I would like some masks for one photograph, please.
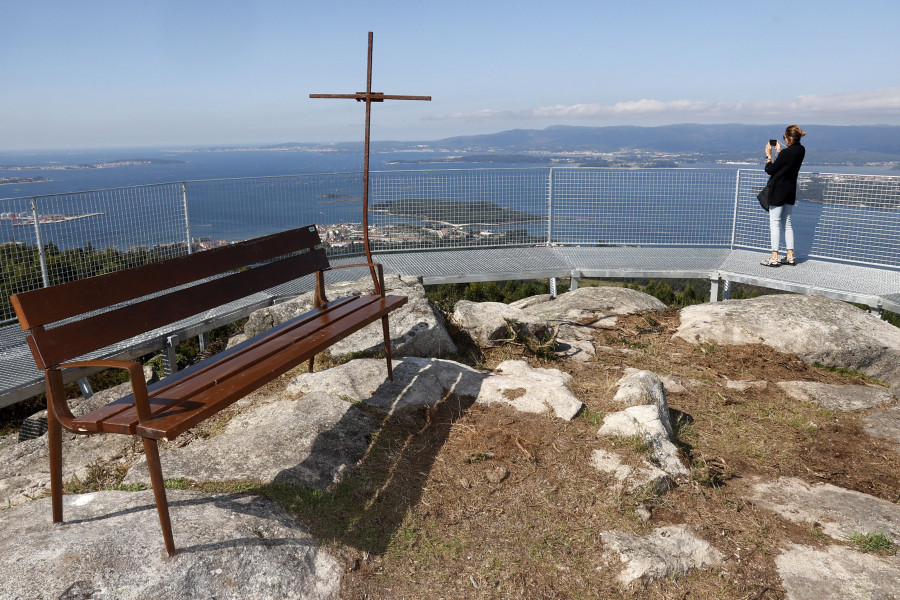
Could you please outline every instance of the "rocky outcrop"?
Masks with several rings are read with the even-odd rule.
[[[607,415],[597,433],[598,436],[626,437],[638,436],[647,444],[653,459],[661,469],[673,477],[688,475],[689,471],[680,460],[678,449],[673,442],[674,438],[668,407],[662,382],[656,374],[649,371],[637,371],[622,378],[614,400],[627,408],[624,410]]]
[[[544,320],[557,330],[557,354],[560,358],[582,362],[590,361],[596,353],[593,343],[595,330],[616,327],[617,316],[648,311],[664,310],[666,306],[653,296],[627,288],[604,286],[579,288],[552,298],[549,294],[531,297],[511,303],[510,307],[520,309],[530,317]]]
[[[796,355],[806,362],[857,370],[888,382],[893,386],[900,386],[900,330],[875,316],[849,304],[820,296],[783,294],[764,296],[746,300],[732,300],[685,307],[681,312],[681,322],[676,336],[694,344],[707,343],[736,345],[757,343],[767,345],[780,352]]]
[[[658,378],[662,382],[665,394],[680,394],[684,393],[690,388],[695,388],[703,385],[702,382],[693,379],[682,377],[661,374],[657,374]],[[624,375],[632,375],[640,370],[629,366],[624,369]]]
[[[822,550],[800,545],[793,544],[783,550],[774,560],[789,600],[844,600],[862,598],[869,600],[896,600],[900,579],[900,561],[895,557],[884,557],[858,552],[846,547],[832,546]]]
[[[267,599],[278,598],[338,599],[342,569],[295,520],[276,504],[256,495],[205,494],[175,490],[167,490],[177,554],[170,558],[166,554],[151,490],[135,493],[110,491],[64,497],[65,525],[52,525],[49,498],[5,511],[0,529],[0,587],[5,598],[88,598],[100,600],[215,598]]]
[[[874,436],[885,438],[893,443],[896,450],[900,454],[900,406],[893,407],[874,411],[863,418],[867,433]]]
[[[488,404],[502,403],[522,412],[539,413],[551,413],[556,417],[572,420],[583,406],[567,387],[572,377],[558,370],[533,368],[523,361],[508,361],[501,363],[493,373],[484,373],[449,360],[408,357],[393,362],[394,381],[388,380],[385,361],[376,359],[359,359],[322,372],[297,375],[288,388],[290,393],[304,393],[321,390],[368,404],[387,412],[400,412],[416,407],[436,404],[448,394],[475,399],[477,403]]]
[[[551,335],[552,330],[546,319],[533,316],[516,307],[498,302],[476,302],[462,300],[456,303],[451,319],[458,327],[467,332],[479,346],[491,346],[507,341],[514,340],[518,337],[543,341]]]
[[[629,288],[608,286],[584,287],[561,294],[553,300],[548,296],[538,296],[511,304],[511,306],[520,308],[526,313],[560,325],[588,326],[598,328],[609,328],[615,326],[619,315],[625,315],[648,311],[666,310],[666,305],[653,296]]]
[[[624,587],[639,581],[646,583],[656,579],[681,576],[693,569],[718,566],[723,561],[723,554],[706,541],[694,535],[685,528],[678,526],[657,528],[645,537],[617,531],[601,532],[601,539],[608,557],[615,556],[613,561],[622,565],[618,580]]]
[[[770,482],[757,477],[750,481],[746,496],[760,507],[775,512],[787,520],[800,524],[820,528],[823,534],[845,543],[851,535],[879,533],[892,540],[900,539],[900,505],[870,495],[826,484],[809,484],[798,479],[783,477]],[[824,550],[793,544],[783,549],[776,559],[776,566],[791,600],[840,600],[857,597],[884,600],[896,598],[897,584],[900,579],[900,556],[880,556],[865,554],[847,546],[832,546]]]
[[[790,397],[798,401],[815,403],[827,409],[841,412],[858,411],[896,403],[898,399],[897,394],[888,389],[876,386],[856,385],[834,385],[817,382],[795,381],[777,382],[777,385]]]
[[[585,287],[562,294],[555,298],[547,294],[527,298],[511,303],[459,301],[455,306],[452,319],[462,330],[466,331],[477,344],[485,347],[500,344],[506,341],[525,338],[541,344],[552,336],[556,335],[556,353],[560,358],[582,362],[591,360],[596,352],[593,342],[595,330],[615,327],[618,315],[665,309],[665,305],[654,297],[634,290],[618,287]]]
[[[764,390],[768,388],[768,382],[764,380],[734,380],[726,379],[725,384],[726,389],[742,392],[750,390]]]
[[[348,402],[325,392],[314,392],[297,399],[285,398],[257,406],[240,413],[227,422],[220,433],[208,439],[198,439],[183,447],[164,445],[161,451],[161,460],[166,478],[183,478],[199,482],[239,480],[286,483],[323,489],[339,481],[364,455],[377,424],[373,418]],[[145,459],[142,455],[125,477],[124,483],[151,485]]]
[[[182,552],[166,559],[151,492],[105,492],[64,497],[67,524],[52,527],[48,498],[20,505],[48,492],[47,447],[45,437],[16,444],[0,439],[0,491],[13,507],[0,513],[0,586],[9,597],[33,598],[36,580],[46,597],[79,598],[184,597],[257,598],[280,597],[331,598],[339,595],[341,569],[283,509],[257,496],[199,494],[169,489],[175,540]],[[379,412],[396,413],[436,404],[449,396],[572,420],[583,406],[570,390],[571,376],[559,370],[535,368],[522,361],[508,361],[487,372],[439,358],[408,356],[394,360],[394,381],[388,381],[384,359],[360,359],[320,372],[295,376],[287,389],[267,390],[240,401],[202,428],[161,447],[164,476],[207,482],[238,480],[287,483],[323,489],[344,478],[369,448]],[[626,368],[614,398],[621,410],[606,415],[597,435],[638,438],[650,455],[607,443],[589,455],[599,490],[610,487],[614,494],[663,494],[689,473],[677,449],[666,396],[697,388],[780,394],[837,411],[857,411],[868,432],[900,443],[900,411],[896,392],[880,386],[835,386],[810,382],[724,381],[717,379],[693,380]],[[842,544],[816,548],[790,544],[774,556],[788,599],[854,598],[863,589],[869,598],[893,598],[900,573],[900,557],[865,555],[845,544],[848,534],[878,532],[900,540],[900,514],[896,503],[830,485],[813,485],[794,479],[735,479],[726,484],[756,506],[807,528],[811,523]],[[716,344],[761,342],[811,361],[880,373],[889,380],[894,332],[882,336],[880,321],[848,305],[803,297],[781,297],[766,304],[740,300],[688,311],[679,336]],[[623,587],[722,565],[722,553],[684,527],[660,527],[645,535],[610,530],[600,534],[606,563]],[[605,293],[623,293],[615,288],[585,288],[559,298],[535,297],[515,304],[518,316],[568,333],[570,345],[590,361],[596,329],[608,325],[619,310],[601,303]],[[124,482],[148,484],[140,443],[125,436],[64,436],[64,478],[85,478],[96,465],[131,469]],[[76,407],[78,413],[126,394],[127,385],[98,394]],[[517,474],[503,464],[482,473],[496,487]],[[281,319],[305,310],[302,306],[280,316],[260,312],[257,319]],[[379,326],[370,340],[355,347],[381,346]],[[634,514],[648,523],[652,516],[646,507],[638,507]],[[654,310],[636,300],[632,310]],[[759,317],[769,307],[779,318]],[[143,541],[137,545],[125,532],[133,532]],[[396,278],[395,286],[415,284]]]
[[[572,393],[568,387],[572,380],[572,376],[556,369],[533,368],[524,361],[512,360],[503,362],[496,367],[492,375],[486,378],[476,402],[484,404],[506,404],[518,411],[532,413],[553,413],[556,417],[568,420],[573,419],[582,408],[582,404]]]
[[[0,453],[0,501],[8,505],[17,505],[48,493],[50,484],[48,443],[46,433],[38,437],[6,446]],[[94,465],[101,463],[109,465],[127,465],[136,453],[142,452],[140,441],[136,442],[129,436],[115,435],[88,436],[71,434],[63,431],[63,480],[75,478],[85,481]],[[69,402],[74,415],[81,415],[113,401],[130,392],[130,384],[126,383],[97,393],[85,400],[79,398]]]
[[[478,370],[449,360],[407,357],[393,361],[393,381],[387,379],[386,361],[378,359],[357,359],[321,372],[299,374],[291,381],[287,389],[290,394],[310,393],[319,390],[358,402],[364,402],[385,412],[395,413],[435,404],[448,393],[463,397],[474,398],[479,394],[486,375]]]
[[[823,533],[837,540],[846,540],[849,535],[879,532],[895,540],[900,539],[900,506],[892,502],[859,492],[842,488],[829,484],[809,484],[797,479],[783,477],[773,481],[766,481],[758,478],[750,481],[749,498],[757,505],[777,513],[786,519],[799,523],[818,523]]]
[[[591,465],[599,471],[604,472],[612,478],[614,490],[620,493],[634,493],[644,489],[649,490],[656,494],[662,494],[671,489],[674,483],[669,475],[654,465],[642,459],[635,465],[626,464],[618,454],[601,449],[597,449],[592,452]]]
[[[397,357],[405,356],[441,357],[456,354],[456,347],[446,330],[443,317],[425,296],[424,289],[419,279],[389,275],[385,275],[385,294],[404,295],[410,298],[406,305],[391,313],[389,318],[392,354]],[[314,307],[314,292],[309,292],[286,302],[253,312],[244,327],[244,336],[251,337],[310,310]],[[377,321],[326,349],[327,354],[334,358],[359,352],[378,353],[383,351],[383,335],[381,323]],[[356,281],[338,283],[326,286],[326,294],[329,299],[374,293],[370,277]]]

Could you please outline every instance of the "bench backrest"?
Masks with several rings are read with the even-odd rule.
[[[308,226],[141,266],[14,295],[11,300],[22,328],[28,332],[27,340],[39,368],[46,369],[135,336],[328,267],[327,259],[315,226]]]

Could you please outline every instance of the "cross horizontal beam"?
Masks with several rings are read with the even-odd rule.
[[[358,92],[354,94],[310,94],[310,98],[333,98],[353,99],[360,101],[368,100],[372,102],[381,102],[385,100],[414,100],[431,101],[431,96],[392,95],[375,92]]]

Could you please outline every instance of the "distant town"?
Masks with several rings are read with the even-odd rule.
[[[161,164],[182,164],[186,161],[174,159],[144,158],[137,159],[127,159],[87,164],[74,164],[68,165],[60,164],[26,165],[0,165],[0,169],[13,171],[36,170],[75,170],[98,169],[113,168],[127,166],[133,166]],[[36,181],[47,181],[44,177],[24,178],[6,177],[8,178],[0,178],[0,183],[26,183]]]
[[[452,226],[435,227],[419,226],[412,224],[391,224],[387,225],[370,225],[369,236],[372,249],[393,249],[405,247],[427,248],[450,247],[464,244],[469,246],[502,241],[507,238],[514,238],[515,243],[540,243],[542,239],[529,237],[523,230],[499,231],[482,227]],[[362,224],[354,222],[316,225],[324,248],[346,251],[362,250],[364,239]],[[241,240],[214,240],[209,237],[193,238],[192,249],[196,251],[209,249],[236,243]],[[184,246],[183,242],[169,246]]]

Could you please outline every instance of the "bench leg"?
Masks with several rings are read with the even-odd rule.
[[[315,356],[314,356],[309,359],[308,364],[308,371],[309,373],[313,373],[314,369],[314,364]]]
[[[171,556],[176,552],[172,533],[164,480],[162,474],[157,441],[154,439],[142,438],[153,490],[167,553]]]
[[[387,371],[389,380],[393,381],[392,366],[390,342],[389,327],[388,316],[386,315],[382,317],[382,322],[384,337],[384,345],[387,364]]]
[[[53,523],[61,523],[63,519],[62,486],[62,427],[54,413],[52,403],[48,403],[48,442],[49,448],[52,515]]]

